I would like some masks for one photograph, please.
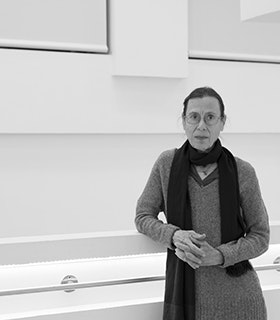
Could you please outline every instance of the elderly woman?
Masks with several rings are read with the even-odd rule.
[[[218,138],[224,127],[226,120],[222,98],[216,91],[208,87],[195,89],[185,100],[182,119],[187,138],[186,142],[178,149],[167,150],[161,154],[155,163],[145,188],[137,203],[135,223],[138,231],[163,244],[168,248],[166,270],[166,279],[163,320],[267,320],[265,303],[257,274],[248,260],[257,257],[267,250],[269,242],[269,227],[267,214],[254,168],[247,162],[233,155],[223,146]],[[167,224],[158,219],[158,214],[163,211],[166,217]]]

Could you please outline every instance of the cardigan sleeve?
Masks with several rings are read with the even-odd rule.
[[[238,163],[242,162],[239,170],[240,194],[241,207],[243,215],[247,228],[247,232],[246,236],[234,241],[221,245],[216,248],[222,253],[224,260],[222,267],[226,267],[241,261],[254,258],[262,254],[268,249],[269,243],[269,237],[270,233],[269,228],[269,224],[267,212],[263,201],[257,177],[254,168],[248,163],[239,159]]]
[[[172,240],[173,234],[180,228],[162,221],[158,219],[158,214],[165,211],[165,203],[164,194],[166,193],[163,189],[166,184],[165,179],[169,179],[170,161],[170,152],[165,151],[159,156],[154,165],[151,172],[145,187],[140,197],[137,202],[136,211],[135,224],[138,231],[146,235],[155,241],[159,242],[170,249],[175,249]]]

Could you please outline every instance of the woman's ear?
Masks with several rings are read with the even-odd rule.
[[[182,125],[185,132],[186,130],[186,121],[184,116],[182,116]]]
[[[227,117],[224,113],[224,115],[222,119],[221,118],[222,124],[221,132],[222,131],[223,131],[225,123],[226,123]]]

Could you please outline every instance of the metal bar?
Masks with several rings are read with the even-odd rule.
[[[269,265],[262,265],[256,266],[253,268],[257,271],[261,271],[274,270],[280,271],[280,264],[271,264]]]
[[[20,289],[4,290],[0,291],[0,296],[20,295],[22,294],[39,293],[44,292],[61,291],[72,290],[86,288],[98,287],[118,285],[137,283],[144,282],[156,281],[160,281],[165,280],[165,276],[156,276],[152,277],[147,277],[137,278],[125,279],[105,281],[91,282],[80,283],[66,284],[51,286],[42,287],[26,288]]]
[[[120,285],[137,283],[146,282],[157,281],[161,281],[165,280],[165,276],[156,276],[152,277],[145,277],[126,279],[115,280],[105,281],[101,281],[78,283],[68,284],[64,284],[52,286],[39,287],[4,290],[0,290],[0,296],[6,296],[26,294],[46,292],[61,291],[74,290],[78,289],[98,287]],[[270,265],[262,265],[256,266],[253,268],[257,271],[261,271],[274,270],[280,271],[280,264],[272,264]]]

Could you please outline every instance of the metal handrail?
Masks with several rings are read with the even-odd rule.
[[[77,289],[98,287],[119,285],[136,283],[156,281],[161,281],[165,280],[165,276],[153,276],[151,277],[143,277],[126,279],[114,280],[107,280],[90,282],[78,283],[65,284],[50,286],[33,287],[29,288],[25,288],[6,290],[0,290],[0,296],[6,296],[26,294],[47,292],[60,291],[72,291]],[[268,265],[262,265],[256,266],[253,268],[257,271],[274,270],[280,271],[280,264],[272,264]]]
[[[267,265],[262,265],[256,266],[253,268],[257,271],[275,270],[280,271],[280,264],[271,264]]]
[[[165,280],[165,276],[155,276],[151,277],[145,277],[126,279],[103,281],[99,281],[79,283],[65,284],[51,286],[47,286],[28,288],[19,289],[5,290],[0,290],[0,296],[5,296],[25,294],[57,291],[65,291],[86,288],[98,287],[118,285],[129,284],[143,282],[147,282]]]

